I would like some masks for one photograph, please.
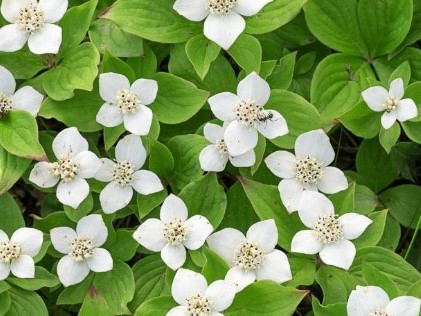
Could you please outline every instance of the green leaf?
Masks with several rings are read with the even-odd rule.
[[[258,141],[256,147],[253,149],[255,153],[255,162],[253,166],[251,166],[250,171],[251,171],[251,175],[254,175],[260,166],[262,161],[264,157],[266,146],[266,139],[263,135],[259,133],[258,136]]]
[[[291,316],[303,298],[307,295],[307,291],[301,291],[294,288],[285,287],[272,281],[260,281],[251,284],[236,295],[232,305],[225,311],[225,316],[253,316],[257,315],[272,316]]]
[[[421,213],[421,187],[414,185],[406,184],[393,187],[383,192],[379,196],[379,198],[384,205],[388,208],[391,215],[402,225],[406,227],[410,227],[415,228],[418,218]]]
[[[151,108],[154,113],[160,122],[167,124],[177,124],[186,121],[199,111],[206,101],[209,95],[210,94],[206,91],[198,89],[195,85],[188,81],[168,73],[157,73],[152,78],[158,81],[158,93],[155,101],[152,103]]]
[[[90,273],[83,281],[79,283],[65,288],[58,296],[56,304],[59,305],[63,305],[67,304],[68,305],[79,304],[83,302],[93,282],[94,277],[95,277],[93,273]]]
[[[141,56],[143,53],[143,42],[142,38],[132,34],[127,33],[119,28],[112,20],[96,20],[91,25],[89,31],[89,37],[102,55],[106,51],[110,52],[112,55],[120,57],[132,57]]]
[[[91,289],[91,290],[85,298],[81,307],[78,314],[80,316],[87,316],[96,315],[107,316],[111,316],[116,315],[110,311],[107,305],[107,302],[105,298],[101,295],[95,292],[95,290]]]
[[[188,41],[185,47],[187,56],[194,68],[199,77],[203,80],[209,70],[211,64],[218,56],[221,49],[218,45],[208,39],[203,35],[197,35]]]
[[[75,223],[70,220],[66,215],[64,211],[60,212],[55,212],[50,214],[44,218],[42,218],[36,217],[34,221],[33,227],[40,230],[45,233],[48,234],[50,233],[50,230],[56,227],[66,226],[69,227],[75,227]]]
[[[421,154],[421,145],[415,143],[409,142],[400,142],[392,148],[390,155],[393,167],[399,174],[401,176],[405,179],[415,182],[414,178],[416,174],[416,160]]]
[[[48,119],[53,118],[69,126],[77,127],[80,132],[95,132],[101,130],[102,126],[96,122],[96,116],[100,108],[104,102],[99,95],[97,80],[94,85],[94,91],[90,92],[77,90],[72,98],[62,101],[56,101],[51,98],[46,98],[41,107],[39,114],[41,116]]]
[[[93,285],[98,293],[103,296],[112,314],[126,314],[130,313],[127,307],[127,303],[133,299],[135,288],[134,276],[132,271],[128,265],[120,260],[114,259],[113,269],[110,271],[96,274]]]
[[[122,124],[115,127],[111,127],[111,128],[104,127],[104,141],[105,149],[106,151],[110,150],[112,146],[116,143],[122,134],[126,132],[124,125]]]
[[[283,248],[289,250],[291,246],[291,242],[294,235],[303,228],[298,216],[288,214],[288,213],[281,201],[278,189],[276,186],[263,184],[243,178],[239,178],[240,181],[246,194],[252,205],[256,213],[261,220],[274,219],[278,230],[278,244]]]
[[[367,139],[372,138],[378,134],[381,127],[381,113],[372,111],[367,105],[364,101],[360,101],[347,112],[341,116],[340,120],[345,127],[355,135]]]
[[[29,51],[22,50],[15,52],[0,52],[1,65],[10,71],[15,79],[29,79],[31,78],[46,67],[44,63],[43,59],[41,55],[36,55]]]
[[[362,265],[362,273],[364,278],[368,285],[377,286],[383,289],[388,295],[388,296],[393,298],[401,295],[394,282],[387,276],[380,271],[375,268],[374,266],[369,263],[364,262]]]
[[[265,5],[263,9],[257,14],[247,19],[246,27],[245,32],[252,34],[259,34],[268,33],[277,29],[284,25],[293,19],[301,10],[301,9],[307,0],[277,0]]]
[[[84,43],[65,53],[61,62],[53,69],[45,73],[43,81],[43,88],[50,98],[58,101],[62,101],[70,98],[74,96],[74,90],[79,89],[88,91],[92,91],[93,87],[93,82],[99,72],[97,66],[100,60],[98,51],[92,43]]]
[[[202,25],[188,20],[175,12],[173,8],[174,0],[155,0],[157,1],[141,0],[136,1],[128,0],[119,0],[114,3],[113,6],[106,10],[100,17],[108,19],[113,21],[123,30],[149,40],[162,43],[178,43],[188,41],[193,35],[202,34]]]
[[[356,166],[358,173],[364,178],[364,183],[360,183],[368,186],[376,193],[383,189],[393,182],[397,175],[396,171],[393,169],[390,158],[376,139],[369,139],[362,142],[359,148],[356,158]]]
[[[12,287],[9,291],[10,296],[12,302],[9,311],[4,315],[8,316],[25,315],[48,316],[48,311],[43,300],[39,295],[34,292]]]
[[[210,249],[207,247],[203,247],[203,252],[206,259],[206,262],[201,272],[206,279],[209,284],[217,280],[223,280],[229,269],[230,268],[227,263],[223,259]]]
[[[161,297],[156,297],[146,301],[139,306],[135,313],[135,316],[165,316],[169,310],[178,304],[173,300],[172,296],[159,296]]]
[[[11,297],[9,292],[7,291],[5,292],[1,292],[0,295],[0,302],[2,302],[2,304],[0,306],[0,314],[1,316],[5,315],[10,308],[11,304]]]
[[[310,71],[313,67],[316,61],[317,54],[313,51],[312,51],[303,55],[297,60],[294,72],[295,75],[301,75],[306,73]]]
[[[25,227],[25,222],[21,213],[19,206],[9,193],[5,192],[7,193],[0,195],[0,214],[1,218],[0,225],[0,229],[4,231],[9,237],[19,228]]]
[[[25,111],[17,110],[13,110],[0,120],[0,145],[10,153],[17,156],[22,157],[39,160],[45,160],[45,153],[38,139],[38,127],[35,119],[32,115]]]
[[[421,122],[416,122],[406,121],[402,123],[401,124],[403,129],[408,137],[408,138],[417,143],[421,144]]]
[[[334,54],[328,56],[320,62],[315,70],[311,86],[311,101],[318,109],[321,114],[331,119],[335,119],[340,117],[352,108],[360,99],[361,91],[370,85],[366,78],[374,78],[374,74],[369,65],[361,59],[344,54]]]
[[[388,233],[384,233],[381,239],[378,244],[378,246],[394,251],[398,246],[400,241],[401,233],[401,227],[399,223],[394,217],[390,215],[390,210],[386,219],[385,229],[383,230]]]
[[[392,127],[386,130],[383,127],[380,131],[379,135],[379,139],[380,143],[387,153],[391,153],[390,152],[392,148],[396,143],[401,133],[401,129],[399,124],[393,124]]]
[[[67,205],[63,205],[63,208],[67,217],[72,220],[72,221],[77,222],[82,218],[87,215],[91,212],[94,206],[94,203],[93,198],[91,193],[89,193],[87,197],[80,204],[77,209],[72,208],[72,207]]]
[[[294,73],[295,64],[296,56],[297,52],[292,52],[282,57],[279,62],[279,65],[275,66],[275,67],[271,75],[266,79],[272,89],[278,89],[287,90],[290,86],[292,82]]]
[[[185,186],[179,194],[179,196],[185,203],[189,212],[189,217],[196,215],[201,215],[207,218],[214,228],[215,229],[219,226],[224,216],[226,208],[227,202],[226,196],[223,187],[219,184],[215,173],[210,172],[200,179]]]
[[[0,195],[9,190],[19,179],[27,169],[31,161],[31,160],[13,155],[7,152],[4,148],[0,147]]]
[[[163,144],[153,139],[149,138],[149,170],[157,174],[160,178],[164,178],[170,176],[174,168],[174,159],[169,149]]]
[[[154,254],[141,259],[132,267],[135,280],[135,294],[133,300],[129,304],[130,310],[135,310],[139,305],[152,298],[163,295],[170,294],[166,291],[165,280],[167,271],[167,267],[161,258],[159,254]]]
[[[346,315],[347,313],[346,307],[346,303],[340,303],[330,304],[326,306],[320,304],[320,303],[316,297],[312,296],[312,305],[313,311],[315,316],[329,316]]]
[[[147,195],[143,195],[139,194],[137,196],[137,203],[138,215],[139,219],[141,219],[148,215],[153,209],[161,204],[167,196],[167,192],[166,190],[162,190],[162,191]]]
[[[392,280],[398,287],[401,291],[406,292],[409,287],[420,280],[421,276],[421,273],[408,263],[400,256],[392,251],[379,247],[366,247],[358,250],[352,267],[350,272],[358,276],[362,276],[362,263],[370,263],[376,270],[380,271]]]
[[[314,283],[315,279],[317,264],[314,256],[303,255],[297,254],[288,254],[288,260],[290,264],[291,270],[293,276],[292,280],[288,281],[285,285],[296,287],[300,285],[311,285]]]
[[[254,37],[250,35],[243,33],[237,39],[227,52],[236,62],[236,63],[248,73],[255,72],[259,73],[260,69],[260,65],[262,60],[262,48],[258,40]]]
[[[374,212],[367,216],[373,221],[367,228],[362,235],[353,241],[353,242],[357,249],[364,247],[377,245],[381,238],[384,232],[387,215],[388,213],[386,209],[382,211]]]
[[[199,179],[202,176],[203,172],[200,166],[199,159],[199,153],[209,142],[202,136],[189,134],[191,135],[179,135],[172,138],[168,141],[167,145],[171,152],[174,158],[174,162],[175,162],[173,175],[170,179],[171,184],[175,186],[176,188],[181,189],[188,184]]]
[[[270,98],[268,102],[265,106],[265,109],[273,109],[281,113],[286,120],[289,130],[289,134],[271,140],[274,144],[282,148],[293,148],[297,137],[301,134],[305,132],[319,128],[325,125],[326,119],[322,118],[315,107],[300,96],[289,91],[277,90],[272,90]]]
[[[132,68],[123,61],[115,56],[111,55],[111,53],[107,51],[105,51],[103,56],[102,65],[102,73],[106,73],[111,72],[119,74],[121,74],[127,77],[129,81],[133,83],[136,79],[135,74]]]
[[[113,258],[121,259],[123,261],[129,261],[135,254],[138,247],[138,243],[136,241],[133,237],[133,231],[125,230],[121,229],[116,231],[116,238],[113,244],[111,244],[109,248],[111,254]]]
[[[58,24],[62,29],[62,42],[60,48],[60,53],[66,53],[73,48],[80,44],[85,37],[90,25],[98,0],[91,0],[79,6],[75,6],[71,8],[65,13],[64,17],[60,20]]]
[[[355,289],[356,286],[361,284],[359,280],[353,275],[347,271],[335,267],[329,266],[323,266],[317,271],[316,278],[317,283],[321,286],[323,293],[323,304],[325,305],[332,304],[340,302],[347,302],[350,292]]]
[[[8,282],[21,288],[26,290],[33,291],[39,290],[40,288],[47,287],[54,287],[60,284],[59,279],[53,274],[49,272],[44,268],[36,265],[35,270],[35,278],[31,279],[32,278],[26,278],[28,279],[23,278],[9,277]]]
[[[406,61],[404,62],[396,68],[390,76],[388,84],[389,82],[389,86],[390,84],[393,80],[398,78],[402,78],[404,83],[404,87],[406,87],[409,83],[411,76],[411,70],[410,65],[408,61]]]
[[[126,62],[130,65],[135,72],[137,78],[148,78],[152,76],[156,72],[157,66],[157,59],[152,49],[145,43],[143,43],[143,53],[140,57],[134,58],[127,58]]]

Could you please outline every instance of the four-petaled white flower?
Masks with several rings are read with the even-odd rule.
[[[283,178],[278,185],[281,199],[288,212],[293,212],[297,210],[302,193],[306,190],[319,191],[330,194],[345,190],[348,186],[347,180],[343,172],[339,168],[327,166],[334,160],[335,154],[328,137],[322,130],[315,130],[300,135],[296,140],[295,145],[295,155],[287,151],[277,151],[269,155],[265,160],[267,167],[277,176]]]
[[[299,204],[298,211],[299,216],[304,225],[311,229],[298,232],[293,238],[291,246],[291,251],[300,253],[311,254],[315,254],[319,253],[320,258],[324,263],[342,268],[348,270],[352,264],[356,251],[354,244],[350,241],[359,237],[373,221],[362,215],[355,213],[347,213],[338,217],[334,212],[334,208],[332,202],[321,193],[310,191],[305,191]]]
[[[61,253],[65,254],[58,263],[57,268],[57,273],[61,282],[65,287],[79,283],[84,280],[91,270],[95,272],[104,272],[112,270],[113,266],[113,260],[109,252],[103,248],[98,248],[105,243],[108,236],[108,230],[101,216],[97,214],[94,214],[83,217],[77,224],[76,231],[68,227],[61,227],[53,228],[50,233],[52,243],[55,249]]]
[[[135,135],[148,135],[152,122],[153,114],[150,108],[146,106],[151,104],[156,98],[158,89],[158,85],[155,80],[145,79],[138,79],[131,86],[129,81],[124,75],[113,73],[105,73],[100,75],[99,80],[99,90],[101,98],[106,101],[102,106],[97,114],[96,119],[97,122],[107,127],[114,127],[123,123],[126,130]]]
[[[41,104],[43,100],[43,95],[38,92],[30,86],[26,86],[21,88],[15,92],[16,87],[16,83],[14,78],[12,74],[4,67],[0,66],[0,118],[1,118],[11,111],[16,110],[21,110],[29,112],[32,116],[36,116],[40,108]]]
[[[347,305],[347,315],[350,316],[418,316],[420,312],[420,299],[412,296],[400,296],[390,300],[386,292],[378,286],[357,286],[356,289],[351,292]]]
[[[225,279],[234,283],[237,285],[237,292],[241,290],[256,280],[261,280],[268,279],[280,283],[291,280],[292,276],[289,263],[287,257],[282,251],[275,249],[278,239],[278,232],[274,220],[270,219],[253,224],[247,232],[246,236],[241,232],[232,228],[226,228],[211,235],[207,238],[207,242],[210,248],[223,258],[231,268],[227,273]]]
[[[228,50],[238,37],[244,30],[246,24],[244,18],[240,15],[247,16],[252,16],[256,14],[268,3],[272,0],[188,0],[177,0],[173,7],[179,14],[192,21],[201,21],[205,19],[204,26],[204,35],[224,49]]]
[[[224,135],[224,140],[229,153],[233,156],[241,155],[253,149],[257,145],[258,137],[258,131],[264,136],[269,139],[284,135],[288,133],[288,129],[286,121],[280,113],[274,110],[265,110],[263,107],[269,99],[270,95],[270,88],[267,82],[254,72],[242,79],[237,88],[237,95],[230,92],[219,93],[209,98],[208,102],[214,115],[219,119],[228,123]]]
[[[140,225],[133,235],[134,239],[141,245],[149,250],[157,252],[161,252],[161,258],[171,269],[175,270],[181,267],[184,263],[186,259],[186,249],[195,250],[201,247],[204,243],[206,239],[213,230],[213,227],[205,217],[200,215],[194,215],[188,219],[188,211],[184,202],[179,198],[171,193],[164,201],[160,213],[160,219],[148,219]]]
[[[62,31],[61,27],[54,24],[60,20],[66,12],[68,5],[68,0],[41,0],[38,2],[35,0],[3,0],[1,6],[1,12],[3,16],[10,24],[0,28],[0,51],[11,52],[19,50],[28,42],[28,46],[31,52],[38,54],[52,53],[57,54],[62,41]]]
[[[105,158],[100,159],[103,164],[95,176],[95,179],[110,183],[100,192],[100,202],[104,213],[112,213],[126,206],[131,201],[133,194],[133,189],[139,193],[146,195],[160,191],[164,189],[158,176],[153,172],[146,170],[139,170],[143,165],[146,159],[146,151],[139,136],[131,134],[126,136],[118,142],[115,151],[116,163],[109,159]]]
[[[409,98],[403,100],[404,92],[403,80],[399,77],[391,82],[390,87],[388,92],[384,87],[378,86],[370,87],[362,92],[362,96],[367,105],[374,111],[379,112],[385,111],[384,112],[381,118],[381,122],[384,129],[389,129],[396,121],[403,122],[414,118],[418,116],[418,111],[416,105],[413,100]]]
[[[9,276],[10,272],[15,276],[19,278],[34,278],[35,272],[35,265],[33,259],[39,252],[43,242],[43,233],[37,229],[29,228],[18,228],[13,234],[10,240],[4,231],[0,230],[0,280],[4,280]]]
[[[212,316],[222,316],[221,312],[228,308],[232,303],[236,293],[236,286],[231,282],[222,280],[218,280],[210,284],[209,286],[204,276],[191,270],[181,268],[176,272],[171,289],[173,298],[180,305],[171,309],[165,316],[182,316],[189,315]]]
[[[208,122],[204,127],[204,137],[213,144],[207,146],[200,152],[199,159],[201,167],[204,171],[210,171],[219,172],[224,170],[228,160],[236,167],[247,167],[252,166],[255,162],[255,155],[254,150],[247,151],[246,153],[234,157],[229,154],[224,139],[225,128]]]
[[[53,141],[52,146],[53,151],[58,161],[53,163],[45,162],[40,162],[36,164],[30,174],[29,179],[32,182],[43,188],[53,187],[60,181],[58,185],[56,194],[58,199],[61,203],[72,207],[77,208],[80,204],[89,194],[89,186],[85,178],[92,178],[101,167],[101,163],[95,154],[88,150],[88,143],[81,135],[75,127],[71,127],[63,130],[57,135]]]

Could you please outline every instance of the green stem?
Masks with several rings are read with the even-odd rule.
[[[415,231],[412,238],[407,250],[405,254],[404,259],[408,259],[407,258],[412,248],[416,238],[419,230],[421,226],[421,211],[420,214],[415,230]]]

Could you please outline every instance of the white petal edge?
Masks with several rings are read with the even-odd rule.
[[[232,121],[227,127],[224,134],[224,140],[227,147],[228,151],[231,156],[235,156],[243,154],[255,148],[257,144],[258,140],[258,134],[256,129],[243,126],[242,124],[236,121]]]
[[[97,248],[93,249],[93,254],[92,256],[87,258],[86,261],[89,268],[91,270],[95,272],[104,272],[109,271],[113,269],[113,260],[110,253],[105,249],[101,248]]]
[[[268,139],[274,139],[274,138],[286,135],[289,131],[285,118],[278,112],[274,110],[264,110],[263,113],[265,119],[266,117],[267,119],[263,122],[259,122],[256,127],[259,132]],[[267,118],[270,113],[272,114],[272,118]]]
[[[187,299],[194,295],[199,293],[203,295],[208,287],[207,281],[204,276],[199,273],[187,269],[181,268],[176,273],[172,284],[171,291],[173,297],[176,302],[181,305],[185,305]]]
[[[164,228],[163,224],[159,219],[151,218],[142,223],[133,234],[133,238],[141,245],[147,249],[151,251],[157,252],[161,251],[164,247],[166,243],[163,237],[163,228]]]
[[[223,92],[214,95],[207,100],[209,104],[212,112],[217,118],[223,121],[232,121],[236,119],[236,115],[234,111],[234,107],[240,103],[240,100],[238,96],[230,92]]]
[[[104,182],[110,182],[114,179],[113,178],[112,172],[116,165],[113,161],[107,158],[100,158],[100,161],[101,165],[94,177],[97,180]]]
[[[79,132],[76,127],[71,127],[63,130],[55,137],[52,144],[52,148],[56,157],[60,159],[63,153],[70,153],[74,156],[83,151],[88,151],[89,146],[87,141]]]
[[[57,268],[57,273],[60,280],[62,284],[66,287],[72,285],[77,284],[83,281],[89,273],[90,270],[85,260],[79,262],[74,260],[69,255],[65,255],[58,263]]]
[[[258,105],[262,106],[266,104],[269,99],[270,95],[270,87],[268,83],[263,79],[255,72],[252,72],[239,82],[237,89],[237,93],[238,97],[242,100],[251,99],[257,101]]]
[[[16,83],[14,78],[11,72],[6,68],[0,65],[0,91],[9,95],[10,97],[15,91],[16,87]]]
[[[133,173],[133,178],[132,187],[139,193],[143,195],[147,195],[155,193],[163,190],[164,188],[158,176],[154,173],[148,170],[140,170]]]
[[[10,268],[10,263],[0,263],[0,281],[4,280],[5,279],[9,276],[11,267]]]
[[[177,218],[183,221],[187,219],[188,215],[188,211],[186,206],[184,202],[178,197],[173,194],[170,194],[164,201],[161,208],[160,214],[160,218],[163,223],[165,223],[170,220]]]
[[[75,158],[75,159],[79,164],[79,170],[77,173],[78,176],[84,178],[90,178],[94,177],[96,173],[97,173],[101,166],[101,162],[99,159],[93,152],[89,151],[85,151],[78,153]]]
[[[34,278],[35,274],[35,265],[34,261],[32,257],[28,255],[20,255],[19,257],[10,264],[12,274],[19,278]]]
[[[207,239],[207,243],[210,249],[217,253],[220,256],[229,264],[227,265],[233,266],[233,256],[235,251],[242,243],[246,242],[246,238],[243,233],[238,230],[231,228],[226,228],[210,235]]]
[[[133,190],[131,186],[121,187],[117,182],[113,181],[107,184],[100,194],[100,198],[101,208],[103,209],[104,213],[109,214],[114,213],[119,210],[127,206],[130,202],[133,196]]]
[[[119,125],[123,123],[123,115],[117,105],[109,103],[110,102],[105,102],[101,107],[98,112],[96,116],[96,121],[100,124],[106,127],[114,127]]]
[[[276,151],[267,156],[265,160],[266,165],[272,173],[278,177],[288,179],[295,178],[296,172],[294,171],[297,161],[296,157],[292,153],[285,151]]]
[[[404,94],[404,86],[403,79],[401,78],[396,78],[390,83],[389,94],[391,96],[397,99],[398,100],[402,99],[402,98]]]
[[[199,215],[194,215],[185,222],[185,226],[187,231],[186,239],[183,243],[186,247],[191,250],[195,250],[199,248],[204,244],[207,237],[211,234],[213,230],[213,226],[212,226],[207,218],[203,216]]]
[[[19,50],[23,48],[28,39],[28,34],[21,31],[16,24],[10,24],[4,26],[0,28],[0,51],[7,52],[14,52]]]
[[[386,308],[386,313],[393,315],[417,316],[418,316],[420,312],[420,308],[421,300],[418,298],[410,296],[400,296],[390,301]]]
[[[381,117],[381,123],[384,129],[386,129],[386,130],[392,127],[392,125],[396,122],[397,118],[397,111],[395,110],[390,111],[392,112],[384,112]]]
[[[256,279],[256,274],[254,270],[250,270],[246,271],[241,269],[236,266],[230,269],[227,273],[225,277],[225,280],[229,281],[235,284],[236,286],[236,292],[240,292],[241,291],[247,286],[253,283]]]
[[[347,304],[347,310],[348,316],[365,316],[376,310],[380,310],[385,309],[389,302],[389,298],[385,291],[379,287],[375,286],[357,286],[357,289],[352,291],[349,297]]]
[[[201,21],[207,17],[209,13],[205,6],[205,2],[202,0],[178,0],[173,4],[173,9],[179,14],[191,21]]]
[[[237,0],[237,1],[234,7],[234,10],[238,13],[244,16],[252,16],[256,14],[267,4],[273,1],[274,0],[252,0],[254,1],[246,0]]]
[[[71,242],[73,242],[77,236],[76,231],[71,228],[67,227],[57,227],[50,230],[50,237],[54,248],[61,253],[66,254],[70,253],[71,249],[70,246]]]
[[[21,248],[21,254],[28,255],[32,257],[36,256],[39,252],[41,248],[43,241],[43,233],[39,230],[33,228],[29,228],[23,227],[25,228],[20,228],[15,231],[11,237],[10,240],[17,243]]]
[[[266,253],[272,252],[277,243],[278,239],[278,231],[274,219],[270,219],[268,220],[261,221],[252,225],[248,230],[246,236],[247,241],[253,243],[257,243],[262,250]]]
[[[40,0],[38,5],[42,10],[44,13],[44,15],[46,22],[50,23],[54,23],[59,21],[64,15],[67,9],[68,5],[68,0]]]
[[[28,46],[31,52],[35,54],[47,54],[45,53],[57,54],[62,41],[62,30],[60,26],[54,24],[50,24],[46,23],[40,29],[29,35],[28,42]]]
[[[223,138],[225,129],[222,127],[216,124],[210,123],[206,123],[203,130],[205,138],[209,141],[214,144],[219,140]]]
[[[362,235],[366,229],[373,221],[367,217],[356,213],[347,213],[339,217],[339,221],[343,224],[343,237],[349,240],[355,239]]]
[[[111,72],[107,72],[109,73],[104,73],[99,76],[99,90],[101,98],[105,101],[116,104],[116,100],[117,94],[121,89],[130,90],[130,83],[128,79],[123,75]]]
[[[323,130],[320,129],[307,132],[302,134],[296,139],[295,146],[295,154],[298,159],[302,159],[309,156],[318,160],[316,161],[323,163],[324,167],[328,165],[334,160],[335,153],[331,144],[329,138]]]
[[[36,117],[38,113],[42,103],[44,96],[37,91],[33,88],[29,86],[25,86],[16,91],[12,98],[13,109],[17,109],[22,110],[29,112],[32,116]]]
[[[44,161],[36,163],[30,173],[29,180],[37,185],[42,188],[49,188],[55,186],[58,182],[60,178],[50,173],[51,167],[52,169],[52,164]]]
[[[339,169],[335,167],[324,167],[322,176],[317,183],[317,187],[321,192],[329,194],[336,193],[340,191],[344,190],[348,188],[348,183],[345,174]]]
[[[279,182],[278,188],[282,202],[289,214],[298,210],[298,206],[302,195],[305,190],[301,184],[294,178],[290,179],[284,179]]]
[[[153,114],[151,109],[144,105],[140,105],[136,113],[128,113],[123,116],[124,125],[127,131],[133,134],[137,135],[141,135],[143,136],[148,135],[152,124]]]
[[[243,154],[233,157],[228,157],[232,165],[236,167],[249,167],[254,165],[256,161],[256,158],[254,150],[249,150],[251,151],[248,151]]]
[[[332,203],[327,197],[320,193],[306,190],[308,191],[303,192],[301,199],[298,206],[298,213],[301,220],[305,226],[309,228],[313,228],[315,223],[319,217],[322,217],[334,214],[334,208]]]
[[[146,79],[137,79],[132,85],[130,89],[133,92],[140,98],[142,104],[144,105],[148,105],[152,103],[153,103],[156,98],[158,91],[158,84],[156,80]]]
[[[165,264],[169,267],[174,271],[180,268],[184,263],[186,259],[186,250],[184,246],[183,245],[175,246],[168,244],[166,244],[162,250],[161,253],[161,257]]]
[[[256,276],[257,280],[272,280],[278,283],[283,283],[292,279],[292,274],[287,256],[283,252],[279,250],[275,249],[275,250],[265,256],[265,261],[263,266],[256,271]]]
[[[79,177],[75,177],[74,179],[68,182],[61,181],[57,187],[56,195],[58,199],[62,204],[70,206],[75,209],[77,209],[84,199],[88,196],[89,192],[89,185],[85,179]]]
[[[200,165],[202,170],[210,172],[220,172],[224,170],[229,159],[227,154],[221,154],[217,146],[212,144],[207,146],[201,151],[199,155],[199,159]]]
[[[355,257],[356,251],[354,244],[348,240],[344,239],[337,243],[333,243],[325,245],[319,253],[320,258],[324,263],[338,267],[343,269],[348,270],[351,266]]]
[[[210,14],[206,19],[204,23],[204,35],[209,39],[213,41],[221,47],[227,51],[234,43],[240,34],[244,31],[245,27],[245,20],[238,14],[234,12],[230,13],[225,15],[214,14]]]
[[[97,214],[91,214],[80,219],[76,227],[76,232],[79,238],[81,236],[86,236],[92,238],[94,247],[98,247],[102,246],[105,242],[108,236],[108,230],[105,224],[101,215]]]
[[[236,285],[231,282],[223,280],[217,280],[209,285],[205,292],[205,297],[210,298],[213,303],[212,306],[212,311],[219,312],[223,311],[232,305],[236,292]]]
[[[293,238],[291,244],[291,251],[294,252],[307,254],[312,255],[319,253],[323,247],[323,245],[317,238],[315,231],[311,230],[303,230],[296,233]]]
[[[383,105],[388,101],[389,95],[388,91],[384,88],[380,86],[375,86],[367,89],[362,92],[362,96],[365,102],[370,109],[376,112],[380,112],[385,110],[383,109],[385,109]]]
[[[397,120],[401,122],[405,122],[406,121],[414,118],[418,116],[418,110],[416,105],[412,99],[404,99],[399,101],[399,104],[396,111],[397,113]]]
[[[117,162],[127,161],[131,162],[133,169],[137,170],[142,167],[146,159],[146,151],[143,145],[140,137],[136,135],[130,134],[121,139],[117,144],[115,150],[115,154]]]

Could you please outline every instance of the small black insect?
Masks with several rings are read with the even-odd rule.
[[[264,113],[260,115],[259,115],[257,119],[261,122],[265,122],[269,120],[272,121],[272,120],[274,116],[272,112],[270,110],[268,113]]]

